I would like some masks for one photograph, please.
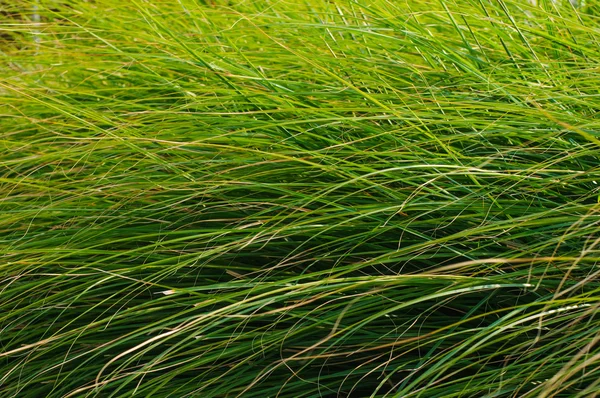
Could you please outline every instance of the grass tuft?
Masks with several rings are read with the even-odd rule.
[[[457,397],[595,397],[600,390],[600,168],[599,3],[540,0],[282,1],[4,0],[0,6],[0,397]]]

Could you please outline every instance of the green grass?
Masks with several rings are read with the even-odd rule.
[[[600,389],[600,19],[596,0],[576,9],[568,3],[491,0],[222,1],[6,0],[0,4],[0,218],[0,397],[486,397],[596,397]]]

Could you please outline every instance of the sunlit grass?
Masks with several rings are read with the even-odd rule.
[[[593,397],[600,381],[600,268],[600,84],[600,30],[597,1],[588,1],[580,8],[548,1],[408,1],[124,1],[1,1],[0,52],[0,397],[336,397]]]

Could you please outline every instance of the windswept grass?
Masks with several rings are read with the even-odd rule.
[[[2,2],[0,57],[0,397],[542,397],[595,397],[600,389],[600,192],[600,37],[599,2],[589,0],[578,10],[569,3],[486,0],[328,1],[6,0]]]

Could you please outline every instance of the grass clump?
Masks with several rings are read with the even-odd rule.
[[[598,3],[590,0],[578,8],[565,1],[415,1],[130,1],[40,0],[2,3],[0,59],[0,396],[5,397],[509,397],[596,397],[600,375],[599,267],[600,255],[600,120]]]

